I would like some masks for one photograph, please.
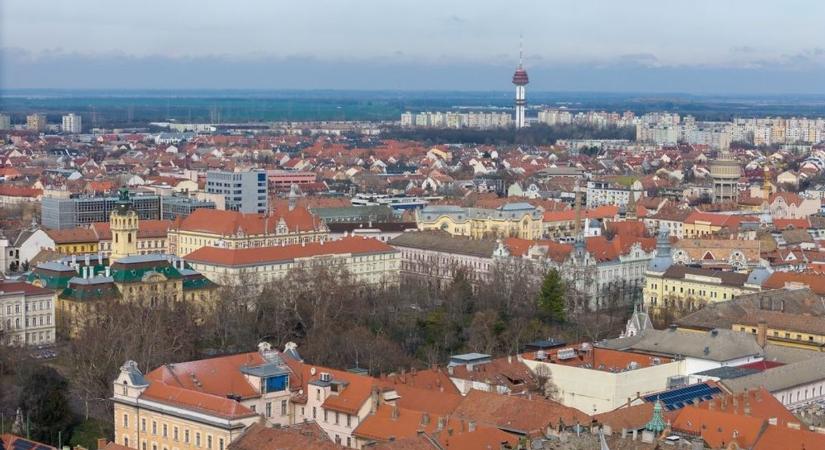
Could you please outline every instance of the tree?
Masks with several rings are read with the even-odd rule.
[[[68,433],[74,422],[68,399],[66,395],[68,391],[68,381],[53,368],[46,366],[39,366],[30,373],[26,378],[20,394],[19,405],[27,419],[31,439],[38,441],[56,444],[58,440],[58,435],[62,432],[68,439]]]
[[[549,320],[559,322],[563,322],[566,318],[564,293],[565,295],[565,287],[560,275],[556,269],[551,269],[545,277],[539,294],[538,303],[540,309]]]

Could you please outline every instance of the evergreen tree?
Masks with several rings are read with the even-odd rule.
[[[546,275],[539,293],[538,302],[539,309],[543,312],[546,318],[552,321],[563,322],[566,318],[565,312],[564,283],[560,275],[556,269],[551,269]]]
[[[32,373],[27,377],[20,393],[19,406],[27,417],[27,425],[32,440],[48,443],[57,444],[59,432],[63,432],[64,442],[68,442],[69,432],[73,424],[74,420],[67,397],[68,381],[54,369],[46,366],[41,366],[34,369]]]

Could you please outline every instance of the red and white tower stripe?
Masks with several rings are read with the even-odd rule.
[[[511,82],[516,86],[515,107],[515,128],[521,128],[526,125],[525,112],[526,104],[525,91],[525,87],[529,82],[528,76],[526,71],[523,67],[523,58],[522,47],[520,43],[519,63]]]

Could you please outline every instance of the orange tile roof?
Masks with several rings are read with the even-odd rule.
[[[228,266],[255,265],[293,261],[299,259],[327,255],[338,255],[351,254],[356,255],[386,253],[394,253],[398,251],[385,243],[375,239],[360,237],[346,237],[338,240],[281,246],[237,249],[210,247],[203,247],[185,256],[187,261]]]
[[[98,242],[97,236],[93,230],[89,228],[83,227],[84,228],[63,229],[47,230],[46,234],[57,244],[88,243],[94,243]]]
[[[777,289],[784,288],[786,284],[799,284],[808,286],[815,293],[821,295],[825,295],[825,276],[817,272],[782,272],[776,271],[769,276],[763,283],[763,288],[768,289]]]
[[[186,218],[181,221],[178,229],[184,231],[208,233],[223,236],[234,235],[240,232],[247,235],[255,235],[274,234],[280,219],[283,219],[289,231],[293,233],[298,232],[308,232],[320,229],[320,221],[304,207],[297,207],[293,210],[281,209],[276,210],[269,216],[262,214],[249,214],[232,211],[207,209],[201,208],[196,210]]]
[[[340,380],[348,383],[342,392],[330,395],[326,397],[322,406],[328,409],[351,414],[355,414],[370,398],[373,388],[377,386],[377,379],[344,371],[321,367],[299,362],[287,357],[284,360],[301,381],[305,393],[309,382],[319,380],[321,373],[329,373],[333,380]],[[313,367],[316,374],[312,375]]]
[[[825,449],[825,434],[804,430],[797,430],[786,427],[769,425],[764,431],[756,444],[752,450],[804,450]]]
[[[261,424],[253,424],[236,440],[228,445],[229,450],[330,450],[343,449],[344,447],[336,444],[330,440],[328,435],[314,421],[280,428],[271,428]]]
[[[678,414],[672,424],[672,430],[702,437],[705,442],[713,448],[723,448],[735,441],[742,448],[751,448],[756,443],[765,422],[763,419],[751,416],[740,415],[722,411],[701,409],[696,407],[686,407]]]
[[[138,238],[155,238],[166,237],[168,231],[172,225],[172,221],[168,220],[140,220],[138,224]],[[91,224],[91,228],[96,234],[99,240],[111,240],[112,238],[109,222],[100,222]]]
[[[763,387],[743,393],[731,394],[716,397],[711,400],[698,403],[698,408],[708,410],[712,410],[731,413],[731,414],[748,415],[766,420],[775,418],[779,425],[785,426],[789,423],[799,423],[799,420],[789,411],[767,390]],[[745,408],[749,409],[746,414]]]
[[[807,229],[811,226],[809,218],[800,218],[798,219],[773,219],[773,225],[775,229],[780,230],[785,230],[790,228],[797,229]]]
[[[227,418],[240,418],[253,416],[257,414],[235,400],[195,390],[187,389],[161,383],[151,383],[142,393],[140,398],[156,401],[170,405],[184,407]]]
[[[577,344],[550,350],[545,352],[549,361],[555,364],[577,367],[583,367],[587,366],[588,369],[607,371],[620,371],[628,368],[634,362],[638,368],[643,368],[658,364],[665,364],[673,361],[671,358],[663,357],[658,357],[658,362],[654,362],[654,358],[646,354],[595,347],[586,353],[578,352],[575,358],[561,360],[556,357],[559,350],[570,348],[578,348]],[[535,352],[528,352],[523,354],[524,359],[535,360]]]
[[[245,376],[240,371],[241,367],[261,365],[265,362],[262,356],[257,352],[246,353],[194,361],[163,365],[148,373],[145,377],[153,384],[165,384],[185,389],[194,392],[201,392],[225,398],[230,394],[238,395],[242,398],[256,397],[258,393],[256,389],[247,382]]]
[[[54,290],[42,288],[25,282],[18,282],[7,280],[0,280],[0,295],[21,292],[27,295],[54,295]]]
[[[22,197],[33,198],[38,197],[42,194],[42,190],[33,188],[8,185],[0,185],[0,196],[17,197]]]
[[[590,423],[591,417],[577,410],[543,398],[532,399],[523,397],[509,396],[475,390],[471,390],[464,398],[454,413],[454,417],[475,421],[479,424],[493,426],[503,430],[511,430],[515,432],[531,435],[541,435],[549,424],[556,425],[561,421],[568,426]]]
[[[613,218],[619,213],[619,207],[612,205],[605,205],[591,209],[586,209],[581,211],[581,218],[600,219]],[[566,222],[575,220],[576,213],[574,209],[568,209],[566,210],[561,210],[545,211],[543,218],[543,222]]]
[[[502,442],[517,443],[517,437],[489,425],[475,424],[475,428],[471,432],[469,420],[452,418],[448,416],[435,416],[386,404],[381,404],[375,413],[364,419],[352,433],[356,436],[371,440],[386,441],[392,438],[399,439],[414,437],[421,431],[432,436],[442,444],[444,448],[473,450],[478,449],[499,447]],[[439,421],[443,421],[441,430],[439,428]]]

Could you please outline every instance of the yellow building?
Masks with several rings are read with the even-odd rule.
[[[46,233],[50,239],[54,242],[54,247],[57,252],[66,255],[80,255],[88,253],[94,253],[98,251],[98,245],[99,241],[97,235],[89,228],[73,228],[75,229],[47,230]]]
[[[761,290],[761,282],[764,277],[763,271],[752,271],[753,277],[749,279],[749,274],[727,271],[689,267],[674,263],[669,238],[669,230],[663,226],[658,233],[656,255],[650,262],[645,273],[645,286],[643,292],[643,302],[652,316],[680,316],[698,309],[706,304],[731,300],[744,293]]]
[[[140,221],[131,206],[127,192],[123,191],[117,207],[110,217],[110,225],[112,240],[112,255],[106,260],[102,253],[94,254],[86,253],[81,259],[76,255],[38,265],[30,273],[28,281],[37,286],[53,289],[57,292],[56,311],[58,333],[71,337],[76,335],[82,328],[96,320],[98,314],[107,303],[122,301],[150,307],[184,301],[194,306],[196,310],[204,312],[213,307],[216,297],[217,285],[186,265],[184,261],[171,255],[157,254],[140,254],[137,237]]]
[[[499,237],[513,237],[532,240],[541,239],[543,231],[543,209],[526,203],[509,203],[495,209],[469,208],[448,205],[428,206],[416,212],[416,220],[419,231],[440,230],[455,236],[465,236],[475,239]]]
[[[759,286],[751,286],[747,284],[748,274],[719,270],[695,268],[681,265],[673,265],[661,274],[647,273],[645,286],[643,294],[645,303],[652,313],[667,311],[679,314],[694,311],[707,304],[735,299],[739,294],[758,291]]]
[[[705,331],[715,328],[729,328],[734,331],[746,332],[755,335],[762,345],[767,343],[816,351],[825,351],[825,311],[819,295],[808,288],[799,289],[772,289],[750,294],[742,295],[734,300],[717,304],[712,308],[703,308],[676,321],[679,328],[687,330]]]
[[[260,343],[258,351],[163,365],[143,375],[134,361],[126,361],[113,384],[114,424],[114,441],[129,448],[153,450],[224,450],[253,423],[282,426],[313,422],[324,431],[331,441],[348,448],[361,448],[361,443],[352,435],[362,422],[375,412],[379,404],[393,405],[399,395],[393,388],[379,388],[377,380],[364,375],[304,363],[293,343],[287,343],[283,352],[274,350],[266,343]]]

